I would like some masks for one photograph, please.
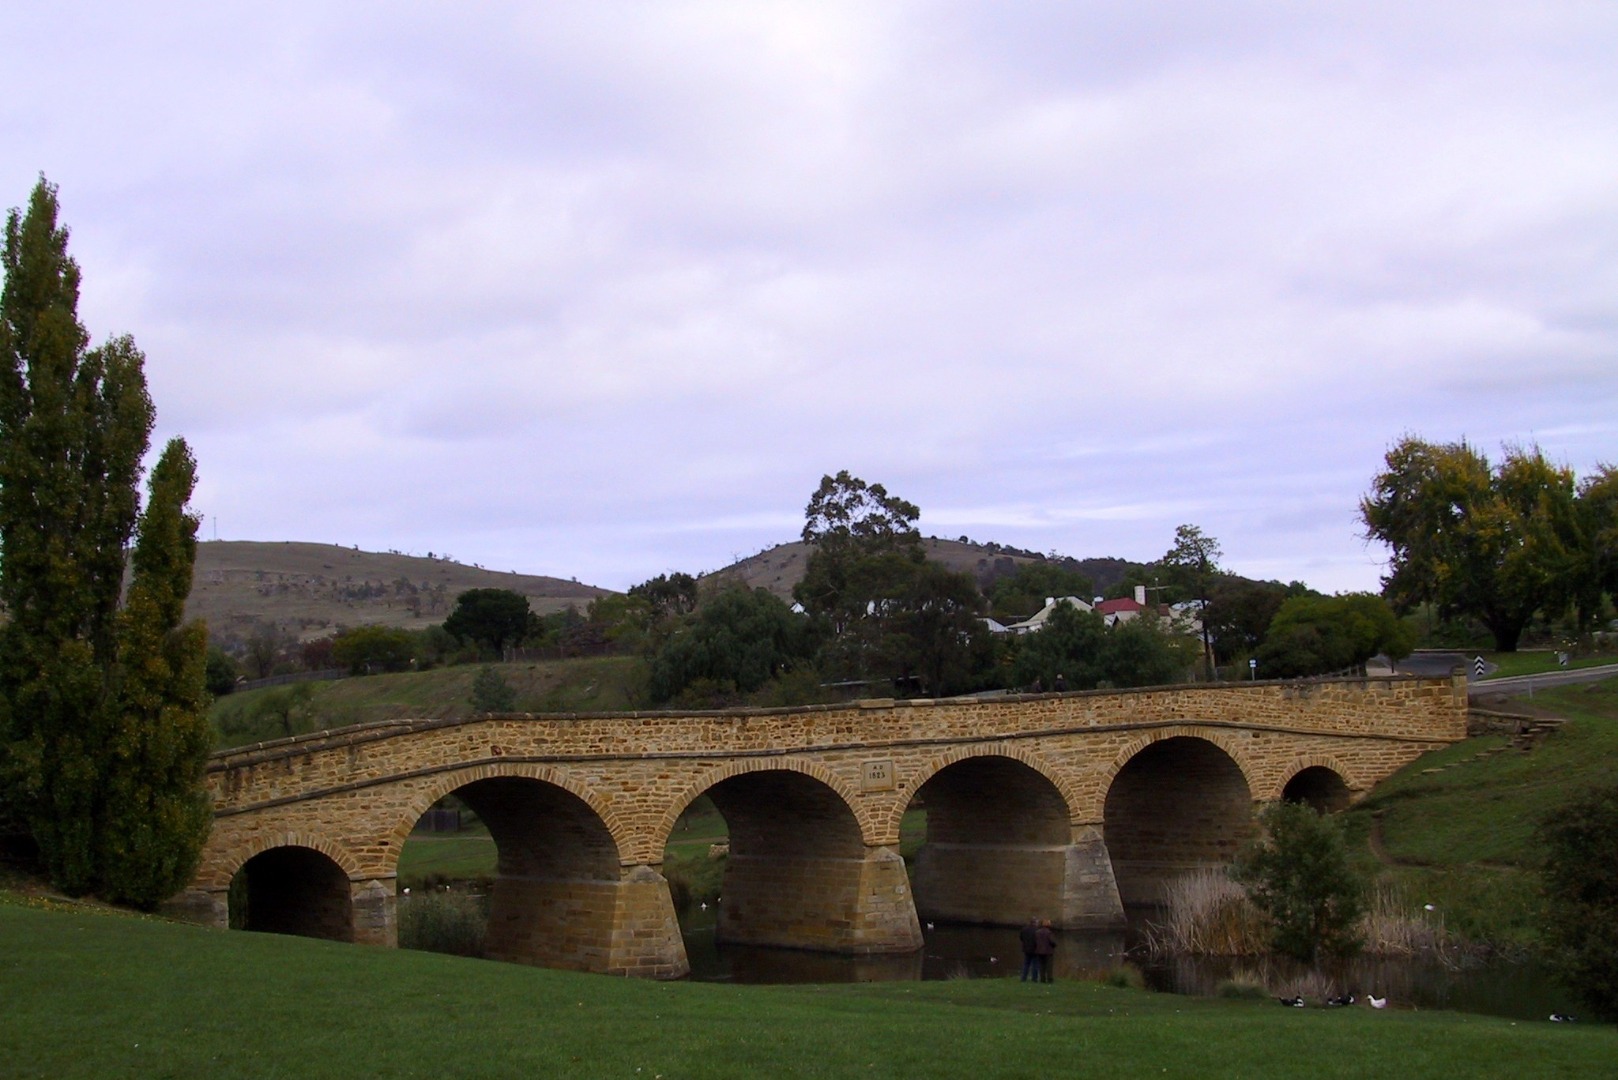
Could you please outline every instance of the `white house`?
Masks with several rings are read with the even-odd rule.
[[[1059,604],[1069,604],[1082,613],[1095,610],[1092,605],[1076,597],[1068,596],[1067,597],[1047,598],[1041,610],[1027,619],[1005,626],[1001,631],[1018,635],[1039,632]]]

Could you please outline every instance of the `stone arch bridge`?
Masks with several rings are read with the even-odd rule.
[[[1152,901],[1169,876],[1228,860],[1252,831],[1255,806],[1290,797],[1338,808],[1422,753],[1465,737],[1467,712],[1465,679],[1386,678],[1233,684],[717,712],[513,716],[376,723],[221,752],[207,774],[217,818],[195,879],[175,905],[200,921],[228,926],[231,880],[244,875],[249,928],[395,945],[396,871],[401,848],[422,814],[453,793],[486,822],[499,851],[486,948],[492,958],[624,975],[678,977],[687,971],[686,954],[661,862],[681,811],[706,793],[727,820],[731,842],[717,933],[723,941],[870,954],[916,950],[923,919],[1014,925],[1040,911],[1065,928],[1117,927],[1125,904]],[[927,809],[927,836],[909,871],[899,853],[900,818],[918,802]]]

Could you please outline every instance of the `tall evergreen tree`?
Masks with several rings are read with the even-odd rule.
[[[201,664],[200,629],[169,640],[180,619],[172,601],[141,599],[135,608],[174,615],[164,631],[138,610],[119,615],[127,553],[139,510],[138,484],[154,418],[139,351],[127,336],[92,350],[77,314],[80,270],[67,253],[67,230],[59,226],[56,189],[41,178],[24,213],[14,209],[6,217],[0,299],[0,600],[8,617],[0,633],[0,826],[24,825],[38,845],[44,866],[59,887],[76,894],[107,885],[102,858],[121,843],[99,835],[109,821],[140,812],[117,803],[130,797],[127,783],[110,783],[109,763],[129,754],[132,743],[161,743],[173,734],[154,730],[132,741],[114,739],[124,684],[157,686],[162,676],[151,664],[135,661],[137,626],[149,626],[177,681],[162,692],[183,700],[191,647]],[[154,474],[154,503],[169,503],[182,520],[194,470],[182,446],[166,456],[161,485]],[[182,542],[171,556],[143,555],[148,567],[172,558],[168,584],[159,586],[149,569],[141,593],[175,593],[174,578],[185,577],[177,602],[183,608],[194,550]],[[156,519],[172,511],[153,505],[150,550],[164,529]],[[139,666],[135,680],[122,673]]]
[[[141,518],[132,559],[133,576],[128,596],[117,620],[117,662],[104,716],[103,799],[97,824],[99,891],[108,899],[151,908],[189,881],[211,824],[211,811],[202,786],[212,736],[207,717],[206,632],[200,621],[183,625],[184,606],[191,587],[199,519],[186,510],[195,480],[195,463],[185,441],[176,438],[167,445],[151,475],[147,505]]]

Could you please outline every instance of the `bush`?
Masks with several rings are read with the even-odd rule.
[[[502,676],[493,667],[485,665],[479,670],[472,683],[470,703],[475,712],[484,714],[493,713],[508,713],[514,711],[516,706],[516,694]]]
[[[1235,879],[1247,887],[1250,898],[1272,923],[1271,945],[1276,951],[1314,965],[1321,955],[1346,956],[1358,952],[1361,942],[1358,924],[1364,905],[1364,886],[1350,868],[1339,821],[1301,803],[1278,803],[1266,808],[1261,817],[1264,833],[1240,853],[1232,872]]]
[[[380,626],[363,626],[340,633],[333,641],[333,658],[340,665],[345,667],[354,675],[404,671],[410,667],[415,652],[416,636],[407,630]]]
[[[1541,875],[1546,903],[1545,937],[1560,976],[1583,997],[1591,1010],[1607,1020],[1618,1019],[1618,786],[1597,789],[1548,815],[1539,828],[1539,838],[1545,857]]]

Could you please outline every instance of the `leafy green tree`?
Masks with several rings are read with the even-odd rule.
[[[1325,674],[1363,665],[1380,652],[1396,660],[1409,655],[1415,643],[1411,629],[1396,616],[1384,598],[1365,593],[1334,596],[1298,596],[1284,602],[1272,621],[1264,642],[1257,651],[1259,670],[1265,677],[1286,678]]]
[[[906,573],[903,563],[920,564],[925,558],[920,535],[914,524],[920,512],[916,506],[888,493],[881,484],[869,485],[844,470],[834,477],[825,475],[806,508],[802,540],[813,547],[803,578],[794,588],[794,597],[811,614],[829,621],[834,636],[840,636],[872,615],[871,605],[889,599],[896,581]]]
[[[1188,672],[1193,671],[1197,650],[1190,638],[1168,633],[1157,619],[1147,616],[1118,623],[1108,630],[1102,657],[1103,676],[1112,687],[1131,687],[1161,685],[1184,681]]]
[[[403,671],[410,667],[417,645],[417,637],[407,630],[380,626],[364,626],[340,632],[333,640],[333,656],[337,663],[356,675],[361,675]]]
[[[981,618],[984,600],[971,576],[931,562],[905,563],[910,572],[887,617],[888,638],[896,652],[893,666],[902,676],[914,675],[928,695],[945,696],[975,688],[993,662],[994,644]]]
[[[140,510],[139,481],[154,417],[139,350],[127,336],[93,349],[76,313],[81,273],[67,253],[55,188],[41,178],[24,213],[13,209],[6,218],[0,303],[0,603],[8,613],[0,646],[0,821],[31,831],[47,872],[60,889],[76,894],[98,889],[143,903],[191,857],[183,849],[195,840],[193,784],[194,715],[202,690],[204,640],[200,630],[180,629],[178,617],[190,579],[194,520],[183,512],[193,469],[183,443],[172,444],[158,465],[128,610],[120,614],[128,550]],[[130,868],[141,852],[157,861],[143,883]]]
[[[184,624],[184,605],[191,589],[199,519],[185,510],[195,484],[195,463],[183,439],[170,441],[151,474],[149,495],[132,556],[132,582],[117,621],[117,657],[113,691],[107,703],[102,783],[102,815],[97,824],[99,892],[107,899],[150,909],[182,887],[193,875],[213,817],[203,782],[212,740],[206,686],[206,628],[199,622]]]
[[[1158,563],[1164,573],[1181,586],[1185,594],[1197,601],[1201,616],[1205,674],[1208,681],[1213,681],[1213,652],[1207,614],[1208,603],[1215,579],[1221,572],[1217,563],[1222,553],[1218,540],[1205,534],[1195,525],[1183,524],[1177,527],[1174,544]]]
[[[1101,616],[1092,611],[1082,611],[1069,603],[1057,605],[1039,632],[1018,638],[1011,678],[1016,686],[1052,688],[1058,685],[1058,675],[1067,689],[1094,689],[1107,675],[1104,657],[1107,629]]]
[[[1542,888],[1546,903],[1545,937],[1562,978],[1605,1020],[1618,1020],[1618,786],[1595,789],[1546,816],[1537,833],[1543,855]]]
[[[1216,658],[1222,665],[1243,656],[1251,656],[1263,641],[1274,617],[1290,596],[1307,594],[1311,591],[1299,581],[1287,586],[1273,581],[1255,581],[1228,575],[1217,581],[1212,590],[1205,616]]]
[[[1187,650],[1185,643],[1164,631],[1156,619],[1146,617],[1123,621],[1108,629],[1099,613],[1080,610],[1069,604],[1059,604],[1040,631],[1017,639],[1012,678],[1017,686],[1052,689],[1061,684],[1071,690],[1095,689],[1100,686],[1129,687],[1166,684],[1182,680],[1195,654],[1194,646]]]
[[[448,632],[461,640],[473,642],[499,656],[507,646],[516,646],[539,631],[538,621],[531,611],[527,597],[512,590],[488,588],[467,590],[457,597],[456,606],[443,625]]]
[[[696,609],[699,599],[698,581],[692,575],[682,572],[662,574],[629,588],[627,596],[644,600],[657,620],[674,618],[691,613]]]
[[[246,700],[244,708],[228,712],[220,721],[221,733],[238,741],[244,735],[248,741],[262,741],[274,738],[289,738],[313,729],[315,685],[309,682],[300,682],[257,691]]]
[[[1360,507],[1368,538],[1386,543],[1392,551],[1389,573],[1383,579],[1383,593],[1401,614],[1430,601],[1442,617],[1477,617],[1493,635],[1498,651],[1515,651],[1524,629],[1539,610],[1560,611],[1576,597],[1580,571],[1589,565],[1580,528],[1573,472],[1549,463],[1538,448],[1508,448],[1498,468],[1466,443],[1432,444],[1408,436],[1386,453],[1386,470],[1376,476]]]
[[[206,659],[206,675],[205,684],[208,691],[214,698],[223,697],[234,692],[240,672],[239,667],[234,659],[221,648],[209,648]]]
[[[1046,599],[1073,596],[1087,601],[1095,594],[1092,580],[1085,574],[1057,562],[1025,562],[1010,576],[998,579],[989,587],[988,595],[990,613],[1003,621],[1026,618],[1042,608]]]
[[[1577,511],[1582,543],[1578,568],[1574,575],[1575,597],[1581,629],[1592,629],[1602,608],[1603,597],[1618,598],[1618,467],[1603,464],[1595,474],[1580,481],[1577,496]]]
[[[665,631],[679,616],[661,616],[654,604],[643,595],[636,595],[633,589],[627,594],[609,594],[592,599],[587,611],[587,622],[598,628],[600,635],[622,653],[639,653],[651,647],[658,634]]]
[[[1364,885],[1351,869],[1339,822],[1302,803],[1275,803],[1261,814],[1262,833],[1239,854],[1231,873],[1247,890],[1249,897],[1270,922],[1272,949],[1313,965],[1324,956],[1351,956],[1362,945],[1356,928],[1364,906]]]
[[[695,684],[704,683],[715,692],[745,694],[758,690],[773,677],[807,660],[815,647],[807,619],[793,612],[783,601],[766,590],[732,585],[707,598],[692,616],[667,637],[650,659],[648,690],[653,701],[660,703],[677,699]]]
[[[490,665],[483,665],[472,682],[470,702],[476,713],[508,713],[514,711],[516,706],[516,695],[503,676]]]

